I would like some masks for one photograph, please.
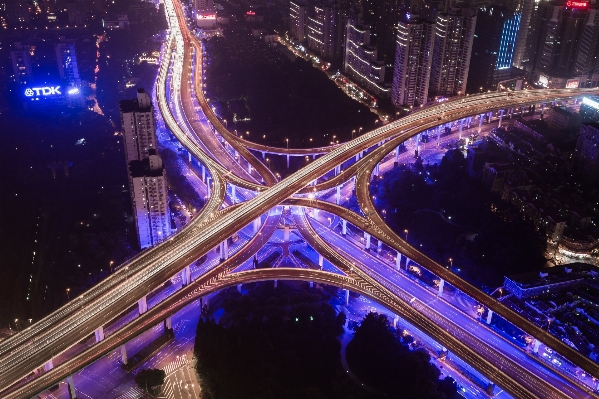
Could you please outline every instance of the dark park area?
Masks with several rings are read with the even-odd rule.
[[[227,121],[228,129],[252,141],[282,147],[286,146],[289,138],[289,147],[311,147],[329,145],[335,141],[343,142],[352,138],[352,130],[366,132],[376,127],[377,116],[365,106],[351,99],[325,74],[313,67],[310,62],[297,57],[293,62],[275,47],[271,47],[258,38],[254,38],[246,27],[225,28],[223,37],[215,37],[205,43],[208,58],[206,65],[206,85],[207,95],[218,116]]]
[[[439,165],[424,165],[418,161],[412,166],[398,166],[372,182],[371,189],[378,211],[385,215],[387,223],[403,238],[430,257],[478,286],[496,287],[502,284],[503,276],[537,270],[545,266],[545,240],[532,223],[522,220],[514,206],[500,199],[499,195],[489,192],[479,180],[469,177],[466,158],[460,150],[449,150]]]

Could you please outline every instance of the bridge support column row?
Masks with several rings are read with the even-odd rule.
[[[444,283],[445,283],[443,279],[440,279],[438,290],[438,292],[437,296],[440,297],[441,297],[443,293]]]
[[[94,331],[96,344],[104,339],[104,334],[103,327],[101,326]]]
[[[188,265],[181,271],[182,285],[183,286],[184,286],[188,285],[191,281],[191,279],[190,266]]]
[[[147,303],[147,297],[145,296],[138,300],[138,307],[139,315],[143,314],[143,313],[147,312],[148,308]]]
[[[370,240],[371,236],[370,234],[365,232],[364,234],[365,244],[365,249],[368,250],[370,249]]]
[[[498,127],[501,127],[503,114],[504,112],[504,110],[500,110],[499,113],[499,120]]]
[[[402,257],[401,253],[398,251],[397,250],[397,255],[395,261],[396,270],[399,270],[400,268],[401,261]]]

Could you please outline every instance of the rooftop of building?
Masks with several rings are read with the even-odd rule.
[[[132,178],[147,177],[158,177],[163,175],[164,168],[161,168],[152,170],[150,166],[150,160],[151,159],[147,158],[142,160],[136,160],[129,162],[129,170]]]
[[[551,110],[556,113],[565,116],[571,116],[575,115],[575,112],[569,111],[566,107],[562,106],[554,106],[556,107],[552,107]]]
[[[599,268],[593,265],[577,262],[570,264],[541,269],[540,271],[523,273],[506,277],[522,288],[531,288],[575,280],[587,277],[596,276],[599,272]]]

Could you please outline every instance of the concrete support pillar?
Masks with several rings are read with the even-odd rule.
[[[460,121],[459,130],[459,139],[461,139],[462,135],[463,127],[464,123],[464,119],[463,117]]]
[[[284,242],[289,242],[290,228],[290,226],[286,225],[284,227]]]
[[[253,170],[252,165],[248,163],[248,174],[251,174]]]
[[[125,366],[127,364],[128,360],[127,352],[125,343],[120,347],[121,351],[121,356],[122,362]]]
[[[406,266],[406,271],[407,271],[409,267],[409,263],[411,262],[410,257],[409,259],[406,255],[405,268]]]
[[[541,114],[540,119],[543,120],[544,116],[545,107],[545,103],[542,103],[541,106]]]
[[[319,209],[316,209],[315,207],[314,212],[314,218],[317,218],[319,213]]]
[[[188,152],[188,161],[191,165],[192,161],[192,157],[190,152]]]
[[[253,225],[253,233],[256,235],[261,225],[261,218],[259,217],[255,219],[254,218]]]
[[[225,260],[229,258],[228,240],[227,239],[223,241],[224,253],[224,258]]]
[[[379,171],[380,171],[379,169],[380,165],[378,162],[373,170],[373,175],[375,176],[379,176]]]
[[[498,127],[501,127],[503,114],[504,112],[504,110],[500,110],[499,113],[499,120]]]
[[[287,168],[291,167],[290,166],[290,155],[287,154],[286,157],[287,164]]]
[[[438,290],[438,296],[441,297],[443,293],[444,281],[443,279],[440,279]]]
[[[535,338],[533,342],[533,351],[534,353],[538,353],[538,350],[541,344],[541,342],[537,339]]]
[[[482,126],[484,115],[485,114],[481,114],[479,117],[479,122],[478,131],[479,135],[481,132]]]
[[[356,153],[355,160],[356,162],[359,161],[360,157],[360,153],[358,153],[357,155]]]
[[[347,289],[345,289],[345,305],[347,306],[349,302],[349,290]]]
[[[77,397],[76,391],[72,375],[71,375],[67,377],[67,382],[70,399],[76,399]]]
[[[340,190],[341,186],[337,186],[336,189],[336,204],[339,205],[340,203]]]
[[[377,252],[380,254],[382,250],[382,242],[379,238],[377,246]]]
[[[96,344],[104,339],[104,334],[103,327],[101,326],[94,331]]]
[[[395,167],[399,166],[398,165],[399,150],[399,146],[397,146],[395,151],[394,166]]]
[[[147,303],[147,297],[145,296],[138,300],[138,310],[140,315],[144,313],[148,310]]]
[[[262,158],[265,159],[265,153],[266,152],[262,151],[261,150]]]
[[[236,199],[236,191],[235,186],[231,186],[231,199],[233,204],[235,204],[237,202]]]
[[[53,369],[53,362],[51,358],[50,360],[45,363],[43,367],[46,372],[51,371],[49,370]]]
[[[208,297],[208,295],[207,295],[200,298],[200,306],[203,310],[204,307],[208,308],[210,305],[210,300]]]
[[[224,259],[224,251],[225,253],[224,245],[224,241],[222,242],[220,242],[219,246],[220,260],[223,261]]]
[[[347,233],[347,221],[344,219],[342,219],[342,235],[346,235]]]
[[[314,282],[312,281],[309,282],[309,287],[312,288],[313,288]]]
[[[276,289],[278,285],[278,280],[274,280],[274,288]]]
[[[370,249],[370,240],[371,236],[370,234],[365,232],[364,234],[365,244],[365,249],[368,250]]]
[[[207,197],[210,198],[211,196],[211,177],[207,177],[206,185],[207,187]]]
[[[242,284],[237,284],[237,290],[240,294],[242,291]]]
[[[339,165],[334,168],[334,173],[336,177],[339,173],[340,175],[341,170],[341,166]]]
[[[172,316],[169,316],[165,318],[164,322],[164,326],[165,330],[171,330],[173,329],[172,324]]]
[[[493,113],[493,112],[489,112],[488,115],[488,121],[490,124],[492,119]]]
[[[400,252],[398,251],[397,250],[397,255],[395,260],[395,264],[396,270],[399,270],[400,268],[401,260],[402,256]]]
[[[512,119],[513,117],[513,107],[510,107],[508,113],[509,111],[509,118]]]
[[[399,320],[399,318],[396,314],[393,320],[393,327],[396,328],[397,328],[397,324]]]
[[[441,125],[440,125],[436,127],[437,135],[437,140],[439,143],[440,139],[441,131],[442,127]]]
[[[188,285],[191,281],[190,266],[188,265],[181,271],[182,285],[183,286],[184,286]]]
[[[324,260],[323,255],[319,254],[318,262],[318,266],[319,264],[321,271],[323,267],[323,264]]]
[[[202,163],[201,167],[202,175],[202,181],[205,182],[206,182],[206,170],[204,165]]]
[[[487,324],[491,324],[493,313],[494,312],[490,309],[489,308],[487,317],[486,322]]]

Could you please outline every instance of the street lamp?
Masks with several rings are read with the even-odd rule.
[[[112,267],[114,263],[115,262],[111,260],[109,263],[111,274],[113,271]]]
[[[69,291],[70,293],[70,288],[66,288],[67,299],[70,300]]]
[[[453,267],[453,259],[451,258],[449,258],[450,263],[450,267]]]
[[[287,137],[286,140],[287,150],[289,150],[289,140]]]
[[[361,127],[359,127],[359,133],[360,135],[363,128]]]
[[[408,230],[406,229],[404,229],[404,231],[406,238],[406,242],[408,242]]]
[[[355,129],[353,130],[352,131],[352,141],[354,139],[354,135],[356,131]]]

